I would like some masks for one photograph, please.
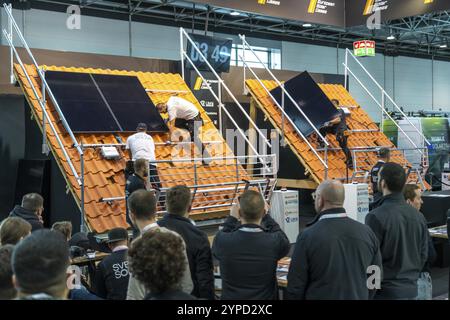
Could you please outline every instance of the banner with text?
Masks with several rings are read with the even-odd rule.
[[[345,27],[345,0],[244,0],[195,0],[194,2],[209,4],[209,5],[232,9],[274,17],[284,18],[320,24],[337,26],[341,27]]]
[[[450,0],[347,0],[346,11],[346,25],[348,26],[365,25],[370,18],[379,13],[379,22],[413,16],[428,13],[441,11],[450,9]]]

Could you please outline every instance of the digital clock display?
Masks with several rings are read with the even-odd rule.
[[[193,34],[189,34],[198,49],[198,50],[188,41],[186,53],[192,62],[199,70],[206,71],[210,70],[205,61],[205,58],[216,72],[229,72],[231,54],[232,40],[228,39],[218,38]],[[185,63],[188,67],[192,67],[189,62]]]

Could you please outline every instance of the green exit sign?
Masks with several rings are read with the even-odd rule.
[[[354,55],[359,57],[374,56],[375,56],[375,41],[367,40],[362,40],[360,41],[356,41],[353,43]]]

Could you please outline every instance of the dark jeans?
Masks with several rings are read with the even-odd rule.
[[[337,141],[338,142],[340,147],[343,151],[346,157],[346,165],[352,167],[353,165],[353,161],[352,157],[351,152],[348,147],[347,141],[348,137],[343,134],[339,134],[339,132],[336,137]]]

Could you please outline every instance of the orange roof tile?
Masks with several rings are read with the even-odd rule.
[[[107,160],[102,158],[98,149],[84,149],[85,177],[85,217],[92,230],[101,233],[118,226],[127,227],[125,219],[125,201],[100,202],[101,198],[124,197],[125,179],[123,171],[127,157],[123,150],[119,150],[122,157],[118,160]],[[102,69],[43,66],[44,70],[120,75],[136,75],[146,89],[161,90],[172,90],[187,91],[177,95],[197,105],[204,122],[200,132],[200,140],[205,141],[222,141],[222,144],[212,144],[207,147],[209,153],[212,157],[229,156],[234,156],[211,120],[196,99],[182,78],[177,74],[170,74]],[[230,195],[223,192],[209,191],[221,183],[228,183],[248,179],[247,172],[238,164],[240,179],[236,178],[236,165],[227,163],[223,161],[213,161],[208,167],[197,163],[197,185],[204,185],[202,193],[196,196],[193,204],[194,208],[203,206],[205,201],[210,205],[229,203],[234,194]],[[180,163],[168,163],[158,163],[158,171],[163,187],[170,187],[179,184],[194,185],[194,164],[190,162]],[[78,205],[80,206],[81,190],[50,127],[46,125],[46,134],[52,151],[69,185]],[[52,104],[47,100],[46,109],[50,118],[62,140],[64,147],[73,163],[77,173],[80,173],[80,157],[69,136],[60,121],[57,113]],[[37,100],[20,66],[16,64],[14,68],[18,80],[32,109],[35,118],[42,130],[43,113]],[[114,144],[119,143],[113,134],[86,133],[75,134],[77,142],[85,144]],[[172,153],[177,151],[177,147],[170,145],[157,145],[169,140],[169,134],[153,134],[156,145],[156,160],[173,160]],[[40,98],[41,94],[41,87],[36,68],[30,65],[25,65],[26,69]],[[148,92],[149,96],[154,104],[167,101],[172,93]],[[201,215],[207,212],[224,210],[220,208],[211,209],[205,210],[193,211],[193,214]],[[121,133],[118,135],[125,141],[129,134]],[[180,129],[170,128],[172,133]],[[198,150],[195,150],[195,157],[199,156]]]
[[[348,137],[348,148],[385,146],[386,147],[395,148],[392,142],[380,131],[378,127],[370,118],[367,113],[363,110],[342,85],[330,84],[318,84],[329,99],[338,99],[343,106],[355,106],[350,108],[351,116],[347,118],[347,124],[350,130],[378,130],[373,132],[352,132]],[[284,124],[284,132],[286,140],[305,168],[309,172],[312,179],[319,183],[325,179],[325,167],[320,161],[302,138],[296,133],[294,128],[287,120]],[[253,97],[266,115],[276,127],[281,128],[281,112],[268,94],[258,81],[254,79],[246,80],[246,85]],[[329,169],[328,170],[328,179],[341,179],[346,177],[346,171],[345,156],[343,150],[329,150],[327,156]],[[369,171],[377,160],[377,156],[375,152],[357,152],[357,170]],[[408,163],[400,150],[393,150],[391,153],[391,161],[403,164]],[[331,148],[340,148],[334,134],[328,134],[326,138],[329,143]],[[276,81],[262,80],[263,84],[269,91],[277,87]],[[317,149],[319,148],[316,135],[312,135],[309,139],[310,143]],[[317,151],[323,160],[325,156],[325,151]],[[411,173],[410,180],[416,179],[415,175]],[[349,177],[352,176],[353,170],[349,170]]]

